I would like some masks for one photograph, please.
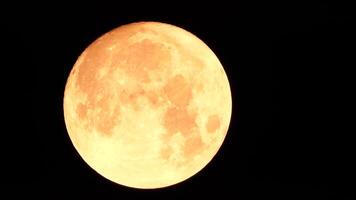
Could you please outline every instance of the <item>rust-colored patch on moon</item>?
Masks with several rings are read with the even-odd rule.
[[[196,114],[189,113],[186,108],[182,109],[174,107],[172,107],[167,110],[164,116],[164,126],[170,135],[180,132],[184,135],[188,135],[192,132],[193,128],[197,127],[195,120],[196,118]]]
[[[113,110],[111,106],[112,106],[113,102],[111,100],[113,96],[112,91],[105,88],[102,81],[91,81],[91,88],[87,90],[87,101],[84,103],[79,103],[76,108],[76,112],[80,121],[81,119],[84,124],[86,128],[90,131],[96,129],[99,133],[104,135],[109,136],[113,134],[113,128],[118,124],[120,116],[120,108],[117,102]],[[99,93],[103,98],[96,98]]]
[[[187,157],[193,156],[194,155],[200,151],[202,149],[204,144],[199,134],[195,134],[191,137],[187,138],[187,139],[184,145],[184,155]]]
[[[169,100],[175,105],[179,107],[182,107],[187,106],[192,97],[192,89],[188,82],[184,77],[183,75],[175,75],[173,78],[168,81],[164,88],[164,92]]]
[[[145,95],[146,97],[149,101],[153,107],[161,106],[160,105],[161,103],[159,98],[160,98],[156,92],[154,91],[146,91]]]
[[[121,89],[118,91],[119,97],[119,99],[120,103],[125,104],[131,103],[130,102],[130,94],[127,90],[123,89]]]
[[[113,128],[118,124],[119,120],[120,112],[120,108],[118,104],[117,103],[114,109],[115,110],[110,110],[110,103],[106,101],[110,99],[109,97],[107,100],[100,100],[98,104],[101,109],[100,110],[98,114],[96,114],[95,123],[95,127],[98,131],[98,132],[108,136],[113,134]]]
[[[146,95],[144,90],[140,89],[133,91],[122,89],[118,91],[112,91],[108,86],[114,77],[111,72],[116,68],[121,68],[130,76],[138,82],[146,83],[150,82],[150,78],[149,74],[155,70],[161,71],[161,67],[167,67],[170,60],[170,52],[161,44],[153,42],[147,39],[131,44],[120,41],[117,45],[123,47],[110,51],[107,50],[107,46],[113,42],[109,35],[107,35],[95,42],[87,49],[85,54],[82,58],[76,69],[78,74],[75,84],[82,93],[86,95],[87,102],[84,104],[79,104],[76,109],[79,118],[87,121],[87,127],[96,129],[101,133],[108,135],[112,135],[112,128],[118,123],[120,114],[116,109],[112,113],[110,106],[113,92],[119,92],[119,96],[118,103],[122,105],[131,105],[137,111],[141,108],[137,103],[137,99],[141,96],[146,96],[153,105],[158,104],[158,99],[156,95],[150,94]],[[104,67],[110,72],[102,76],[97,76]],[[96,99],[99,93],[103,96],[100,100]],[[99,109],[99,113],[91,112],[88,114],[89,110],[94,111]],[[109,57],[113,60],[108,60]]]
[[[77,75],[76,85],[79,89],[90,97],[95,96],[98,91],[98,87],[101,83],[97,81],[103,80],[107,80],[109,78],[106,76],[102,77],[100,80],[96,77],[99,72],[100,68],[109,67],[104,65],[109,61],[106,59],[110,57],[110,53],[106,51],[104,51],[104,48],[100,48],[100,46],[93,44],[93,45],[86,49],[85,54],[81,59],[80,65],[76,66],[78,67],[77,71],[78,77]]]
[[[119,98],[119,103],[124,106],[131,106],[135,111],[139,111],[141,109],[142,105],[139,105],[138,101],[138,98],[143,97],[147,97],[147,93],[144,89],[140,88],[136,89],[130,89],[132,90],[124,89],[120,89],[118,90]]]
[[[80,120],[84,119],[87,115],[87,106],[81,103],[79,103],[76,108],[76,112]]]
[[[112,111],[110,105],[112,105],[111,100],[113,96],[113,91],[106,87],[112,79],[112,74],[108,73],[101,77],[97,76],[102,68],[109,68],[107,58],[110,57],[109,53],[102,48],[102,46],[94,43],[91,47],[86,50],[85,56],[81,58],[80,65],[76,66],[77,74],[75,85],[83,95],[86,95],[86,102],[77,105],[76,111],[78,116],[83,122],[88,130],[96,129],[100,133],[107,136],[112,135],[112,130],[118,121],[120,115],[118,107],[113,110]],[[100,93],[102,98],[97,98]]]
[[[164,115],[164,126],[167,132],[164,136],[164,139],[168,139],[174,134],[179,132],[184,136],[185,140],[184,144],[181,148],[185,157],[190,157],[196,155],[202,148],[204,144],[200,137],[200,135],[197,131],[198,127],[196,121],[197,113],[188,109],[188,105],[193,97],[192,90],[192,86],[186,79],[183,75],[179,74],[168,80],[167,84],[163,88],[163,92],[167,100],[172,103],[170,107],[167,110]]]
[[[210,115],[208,118],[208,120],[206,124],[206,128],[209,133],[214,133],[220,126],[220,120],[218,116],[219,115]]]
[[[125,72],[136,80],[141,81],[145,83],[149,83],[150,81],[149,73],[154,70],[158,70],[170,61],[170,54],[168,50],[164,48],[162,44],[155,43],[147,39],[142,40],[142,41],[134,43],[119,51],[113,53],[113,59],[114,65],[126,71]]]
[[[140,89],[135,90],[129,94],[128,99],[129,97],[129,102],[135,102],[137,99],[138,98],[141,96],[144,96],[145,94],[145,90],[141,89],[143,88],[138,88]]]

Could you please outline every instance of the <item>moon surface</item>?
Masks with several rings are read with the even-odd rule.
[[[118,184],[136,188],[159,188],[169,186],[186,180],[204,168],[216,154],[223,142],[229,126],[232,109],[232,103],[229,83],[223,67],[214,53],[207,45],[191,33],[176,26],[157,22],[139,22],[121,26],[103,35],[86,48],[77,60],[68,77],[65,89],[63,102],[65,122],[69,136],[75,148],[86,163],[102,176]]]

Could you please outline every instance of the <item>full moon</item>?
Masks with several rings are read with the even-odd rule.
[[[170,186],[188,179],[204,168],[216,154],[221,146],[227,133],[230,121],[232,109],[231,92],[227,76],[222,65],[217,57],[205,43],[188,31],[172,25],[158,22],[138,22],[118,27],[100,37],[87,47],[77,60],[68,77],[64,93],[63,105],[65,122],[69,136],[75,148],[86,163],[102,176],[114,182],[128,187],[150,189]]]

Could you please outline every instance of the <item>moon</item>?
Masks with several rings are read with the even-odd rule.
[[[230,121],[232,109],[232,102],[229,81],[222,65],[217,57],[205,43],[188,31],[170,24],[155,22],[138,22],[121,26],[101,36],[86,48],[76,61],[68,77],[65,88],[63,101],[64,117],[68,134],[75,148],[86,163],[100,175],[118,184],[134,188],[150,189],[170,186],[188,179],[204,168],[216,154],[223,143],[227,133]]]

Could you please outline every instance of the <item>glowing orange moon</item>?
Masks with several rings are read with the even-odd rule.
[[[157,188],[169,186],[185,180],[194,175],[210,162],[222,144],[229,126],[232,108],[232,103],[229,83],[223,67],[216,56],[206,44],[192,34],[182,29],[172,25],[155,22],[141,22],[121,26],[105,34],[92,43],[80,56],[74,66],[67,80],[64,95],[64,117],[69,136],[74,146],[86,163],[101,175],[112,181],[122,185],[137,188]]]

